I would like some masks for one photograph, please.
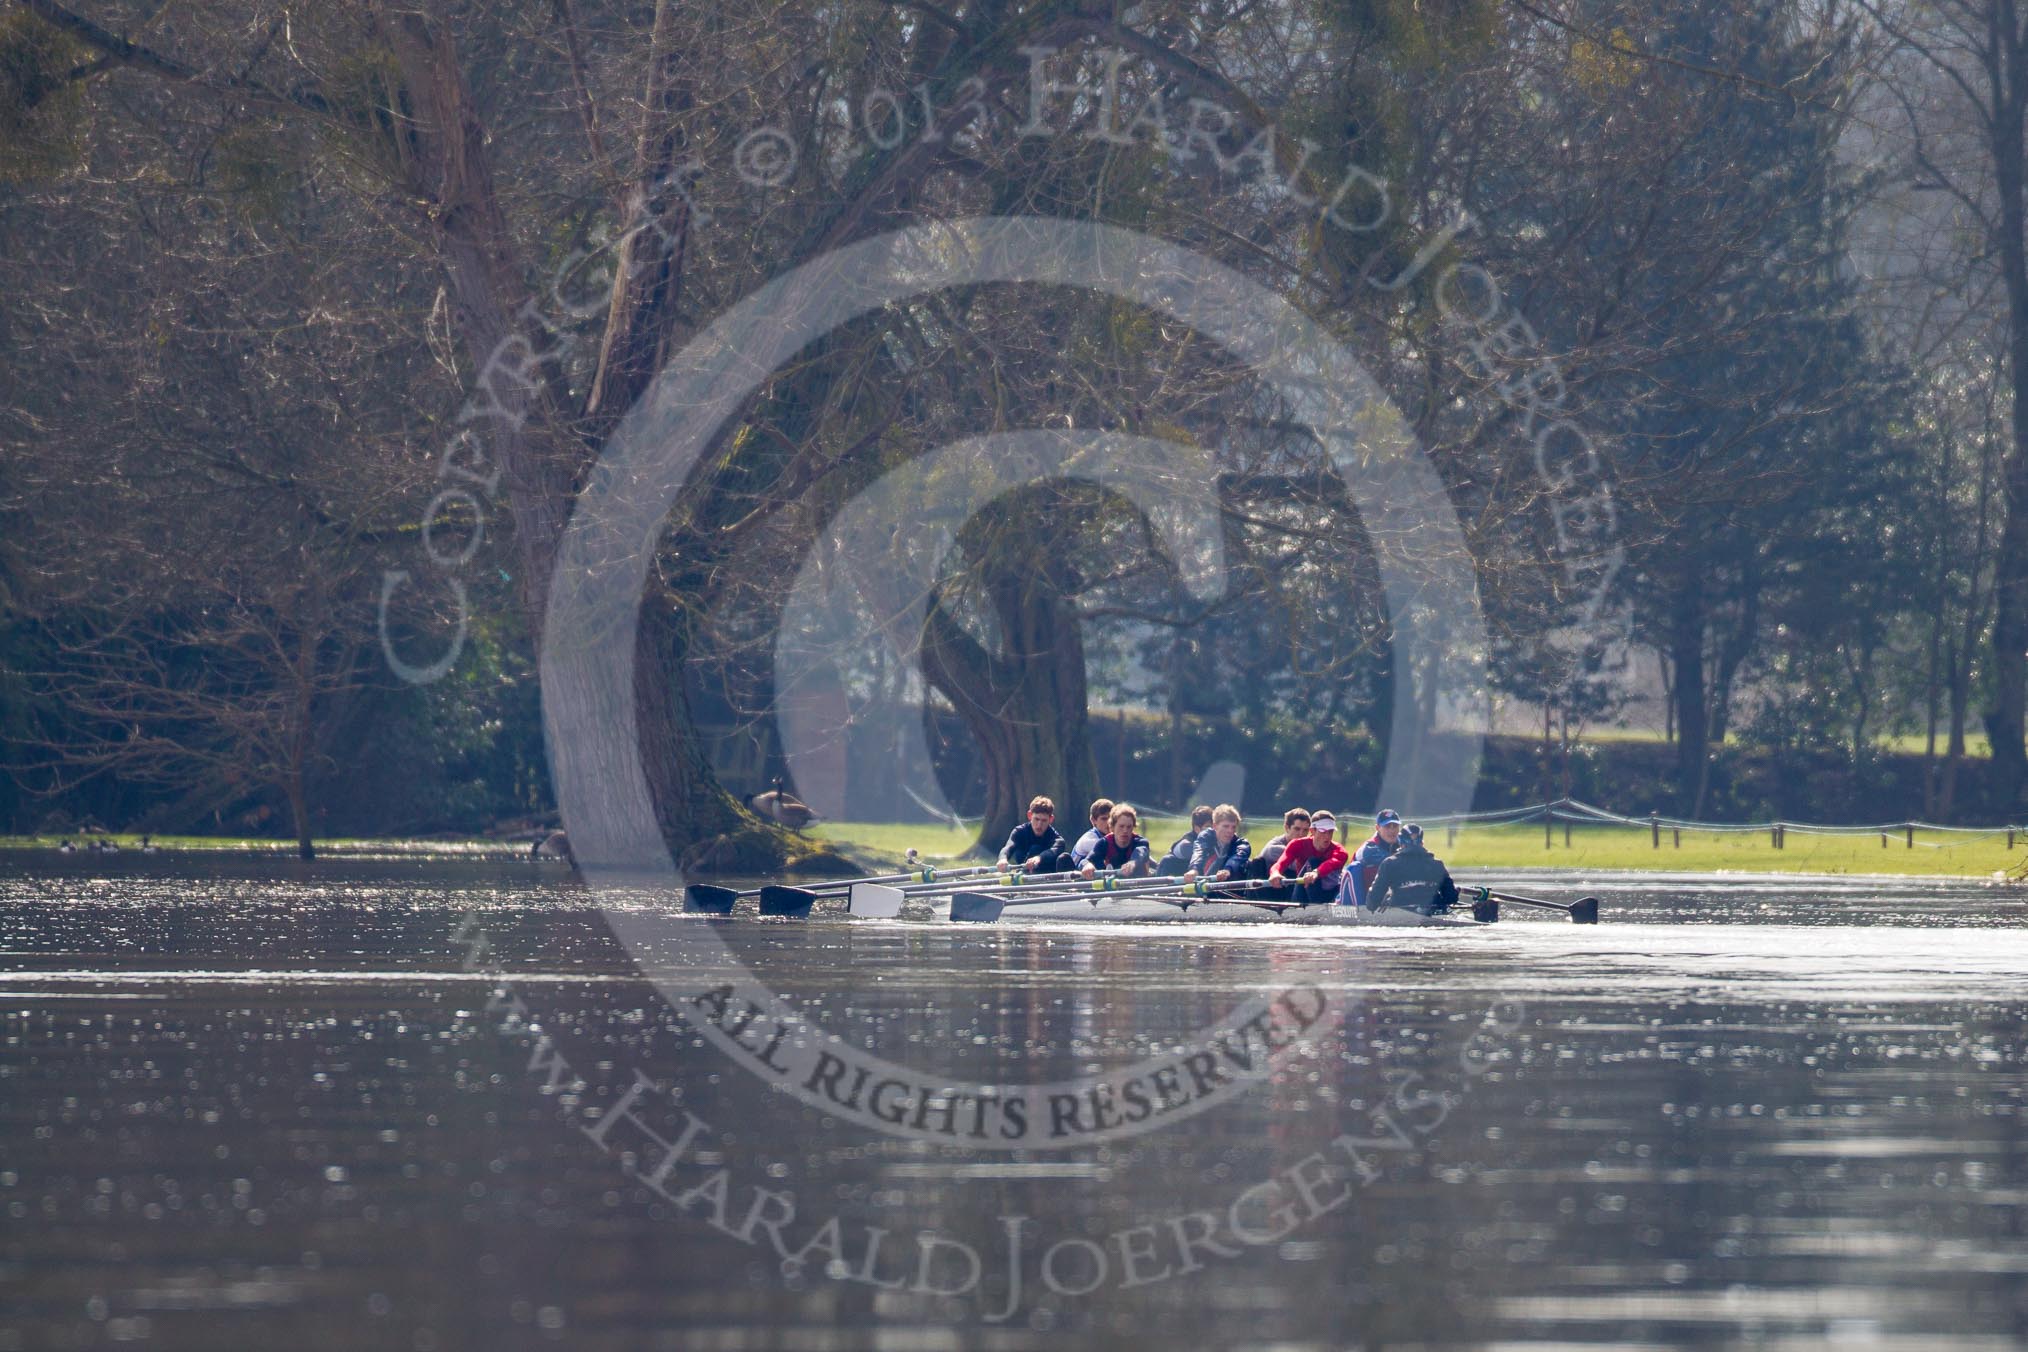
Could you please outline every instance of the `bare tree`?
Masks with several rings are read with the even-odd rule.
[[[1898,125],[1882,132],[1912,182],[1950,198],[1978,242],[1962,254],[1966,267],[1994,276],[2003,302],[2003,320],[1992,332],[2006,373],[2011,424],[1994,505],[1997,533],[1993,580],[1992,669],[1994,700],[1987,722],[1995,771],[2006,802],[2015,802],[2028,782],[2028,550],[2028,241],[2028,18],[2012,0],[1946,0],[1906,7],[1854,0],[1889,42],[1878,63],[1877,88],[1899,113]]]

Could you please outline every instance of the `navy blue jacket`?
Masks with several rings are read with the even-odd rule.
[[[1114,836],[1108,833],[1091,853],[1088,861],[1101,870],[1130,868],[1137,866],[1140,872],[1149,872],[1150,846],[1145,837],[1135,834],[1128,846],[1120,847]]]
[[[1174,861],[1176,865],[1175,872],[1180,873],[1188,868],[1205,836],[1214,834],[1214,828],[1206,827],[1203,832],[1188,832],[1174,843],[1165,858],[1165,862]]]
[[[1449,876],[1443,862],[1412,838],[1404,835],[1394,853],[1382,862],[1366,897],[1366,904],[1375,911],[1401,907],[1427,915],[1433,913]]]
[[[1052,824],[1039,836],[1025,819],[1013,829],[999,856],[999,863],[1004,866],[1025,864],[1028,859],[1041,856],[1038,871],[1054,871],[1058,865],[1058,859],[1067,849],[1066,841]]]
[[[1247,838],[1236,834],[1230,845],[1220,853],[1214,828],[1200,837],[1190,865],[1191,870],[1202,877],[1226,870],[1232,878],[1244,877],[1251,858],[1251,846]]]

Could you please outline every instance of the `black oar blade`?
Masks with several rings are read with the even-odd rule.
[[[957,922],[990,923],[998,921],[1006,905],[1002,897],[990,893],[959,891],[952,895],[950,919]]]
[[[1573,922],[1581,924],[1597,924],[1599,919],[1600,901],[1594,897],[1586,897],[1571,905],[1570,914]]]
[[[685,912],[697,914],[730,915],[739,894],[733,889],[707,884],[690,884],[685,889]]]
[[[767,885],[760,888],[760,913],[764,916],[777,916],[795,918],[808,917],[816,897],[815,893],[803,889],[776,885]]]
[[[1473,918],[1482,923],[1496,923],[1499,918],[1499,901],[1491,898],[1473,902],[1472,911]]]

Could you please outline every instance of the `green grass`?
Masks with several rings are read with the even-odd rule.
[[[1767,831],[1739,832],[1682,831],[1680,841],[1665,828],[1657,850],[1646,826],[1573,825],[1567,847],[1561,823],[1553,829],[1548,849],[1539,823],[1463,827],[1452,841],[1443,827],[1432,827],[1428,842],[1457,870],[1528,866],[1669,871],[1727,871],[1880,874],[1986,877],[2028,861],[2028,835],[2009,851],[2005,830],[1976,834],[1917,831],[1913,849],[1901,833],[1891,834],[1884,848],[1879,835],[1824,836],[1788,831],[1785,849],[1775,850]],[[896,865],[911,846],[928,860],[958,859],[974,841],[974,830],[928,824],[822,822],[807,832],[813,838],[836,846],[863,865],[883,868]],[[474,838],[459,840],[319,840],[318,853],[332,857],[401,856],[520,857],[527,852],[524,844]],[[160,836],[153,838],[165,851],[232,852],[292,856],[294,843],[271,838]],[[1184,818],[1150,817],[1141,829],[1160,851],[1184,830]],[[55,850],[61,836],[0,836],[0,850]],[[1258,845],[1277,832],[1278,821],[1255,821],[1247,829]],[[1364,819],[1348,823],[1349,845],[1364,840],[1369,831]],[[111,836],[126,854],[138,849],[138,836]]]
[[[2006,831],[1976,834],[1916,831],[1911,849],[1902,833],[1891,833],[1884,848],[1880,835],[1808,835],[1789,829],[1782,850],[1775,849],[1768,831],[1734,832],[1682,831],[1679,838],[1665,827],[1657,850],[1647,826],[1573,825],[1568,848],[1561,823],[1553,828],[1547,849],[1541,823],[1461,828],[1453,845],[1442,828],[1433,829],[1429,844],[1455,868],[1546,866],[1598,869],[1880,874],[1982,877],[2020,865],[2028,848],[2028,837],[2017,837],[2016,848],[2008,849]]]
[[[1641,728],[1588,727],[1572,742],[1573,751],[1588,745],[1661,744],[1666,740],[1661,730]],[[1928,744],[1927,733],[1895,733],[1868,738],[1870,745],[1878,752],[1921,756],[1926,752]],[[1984,733],[1967,730],[1965,755],[1973,760],[1989,757],[1990,747]],[[1734,748],[1744,744],[1738,733],[1729,733],[1724,744]],[[1530,740],[1540,734],[1524,732],[1508,733],[1518,740]],[[1940,734],[1937,754],[1941,759],[1945,740]]]
[[[1880,835],[1824,836],[1788,831],[1784,849],[1774,849],[1768,832],[1683,831],[1679,840],[1665,828],[1657,850],[1646,827],[1573,825],[1568,848],[1561,823],[1555,826],[1547,849],[1540,823],[1461,827],[1453,843],[1443,827],[1432,827],[1428,844],[1456,870],[1529,866],[1666,871],[1730,871],[1879,874],[1985,877],[2020,864],[2028,854],[2028,836],[2020,837],[2010,852],[2005,830],[1978,834],[1917,832],[1913,849],[1897,832],[1883,849]],[[975,833],[944,826],[827,822],[813,827],[810,834],[835,844],[865,862],[884,866],[897,862],[911,845],[929,860],[954,858],[968,847]],[[1182,833],[1182,818],[1152,818],[1142,828],[1159,851]],[[1249,823],[1249,833],[1258,845],[1277,832],[1278,822]],[[1370,832],[1363,820],[1352,825],[1353,846]]]

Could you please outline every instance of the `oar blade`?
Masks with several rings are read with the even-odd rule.
[[[776,885],[767,885],[760,888],[760,913],[764,916],[776,916],[794,918],[808,917],[817,895],[805,889]]]
[[[989,893],[966,891],[959,891],[952,895],[950,919],[957,922],[980,923],[992,923],[999,919],[1005,907],[1005,902],[1002,897]]]
[[[877,883],[861,882],[851,888],[848,903],[848,914],[860,918],[895,918],[900,915],[906,894],[901,888]]]
[[[705,884],[690,884],[685,889],[685,912],[695,914],[730,915],[739,894],[734,889]]]
[[[1569,910],[1573,922],[1581,924],[1595,924],[1599,922],[1600,900],[1594,897],[1586,897],[1573,904]]]

